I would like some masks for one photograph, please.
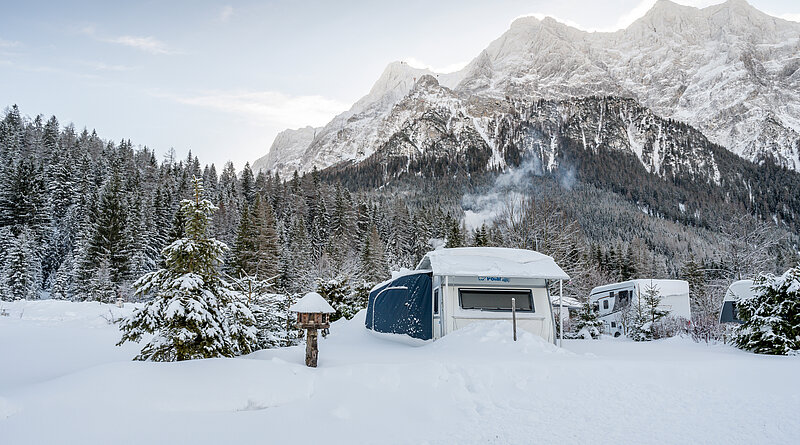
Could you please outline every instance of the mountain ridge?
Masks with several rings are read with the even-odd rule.
[[[702,131],[710,140],[751,161],[760,162],[769,156],[779,164],[795,170],[800,168],[800,24],[769,16],[741,0],[734,0],[700,9],[660,0],[643,16],[624,29],[612,32],[588,32],[571,27],[551,18],[524,17],[516,19],[505,33],[491,43],[460,71],[448,74],[439,74],[398,62],[390,64],[367,95],[320,130],[303,152],[274,144],[270,151],[285,162],[261,163],[257,167],[289,173],[288,165],[302,172],[315,167],[324,168],[346,160],[364,160],[390,138],[393,130],[402,127],[402,122],[385,122],[394,108],[412,89],[411,85],[424,75],[433,76],[441,85],[450,89],[466,104],[476,95],[499,99],[507,97],[558,99],[593,96],[616,96],[633,98],[663,117],[686,122]],[[470,117],[477,119],[485,117],[478,113]]]

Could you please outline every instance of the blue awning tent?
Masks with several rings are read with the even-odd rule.
[[[432,315],[433,308],[432,299],[432,277],[430,271],[407,274],[381,284],[370,292],[365,323],[366,327],[376,332],[385,333],[402,334],[422,340],[429,340],[433,338]]]

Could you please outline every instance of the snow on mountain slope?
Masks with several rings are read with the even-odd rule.
[[[314,139],[316,135],[322,128],[316,128],[309,126],[295,130],[288,129],[281,132],[277,135],[268,153],[254,162],[251,169],[255,172],[264,169],[268,170],[273,169],[284,172],[288,171],[290,172],[301,168],[300,164],[306,150]]]
[[[440,75],[425,69],[415,68],[403,62],[394,62],[389,64],[367,95],[362,98],[347,111],[338,115],[324,127],[315,130],[314,135],[309,139],[309,132],[293,137],[282,137],[286,131],[279,134],[266,156],[259,159],[254,165],[255,172],[262,169],[274,170],[284,173],[290,173],[294,170],[309,171],[313,167],[324,168],[346,159],[362,159],[368,157],[383,140],[376,124],[386,117],[391,111],[392,107],[409,93],[417,80],[426,75],[433,75],[454,85],[460,77],[458,73]]]
[[[515,20],[508,31],[494,41],[461,71],[446,75],[439,75],[398,62],[389,65],[370,93],[326,126],[299,157],[297,147],[287,148],[274,143],[275,159],[295,159],[292,163],[266,163],[265,168],[288,172],[287,165],[305,172],[313,166],[323,168],[343,161],[364,159],[388,140],[386,129],[403,125],[391,111],[412,89],[412,85],[425,74],[432,75],[459,98],[467,110],[476,99],[537,98],[563,99],[590,96],[614,96],[634,98],[660,116],[686,122],[699,129],[712,141],[745,158],[757,161],[768,155],[791,169],[800,170],[800,24],[772,17],[757,10],[742,0],[735,0],[701,9],[678,5],[667,0],[659,0],[648,13],[625,29],[611,33],[581,31],[548,18],[525,17]],[[480,123],[488,114],[479,110],[470,116]]]
[[[772,17],[757,10],[741,0],[735,0],[702,9],[678,5],[666,0],[660,0],[648,13],[625,29],[612,33],[590,33],[574,29],[549,18],[541,20],[531,17],[516,20],[507,31],[464,69],[470,71],[458,87],[459,91],[496,96],[561,98],[592,95],[611,95],[635,98],[661,116],[684,121],[698,128],[711,140],[748,159],[757,160],[766,155],[776,156],[780,163],[796,170],[800,168],[800,24]]]

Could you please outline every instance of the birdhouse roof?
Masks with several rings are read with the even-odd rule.
[[[295,303],[288,309],[293,312],[304,313],[334,313],[335,311],[329,303],[319,294],[315,292],[309,292]]]

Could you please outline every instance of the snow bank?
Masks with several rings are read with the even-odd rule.
[[[61,300],[42,300],[34,301],[19,300],[10,302],[0,301],[0,309],[4,309],[9,313],[7,320],[21,320],[34,322],[39,325],[54,325],[61,326],[68,325],[84,327],[107,327],[112,319],[117,319],[130,315],[134,308],[141,306],[137,303],[125,303],[123,308],[119,308],[115,305],[96,302],[73,302]]]
[[[9,417],[17,412],[16,407],[8,400],[0,396],[0,420],[2,420]]]
[[[471,324],[443,337],[432,344],[431,348],[449,355],[461,354],[466,356],[486,358],[487,356],[504,357],[556,354],[568,354],[568,352],[548,342],[539,336],[521,329],[517,329],[517,341],[513,341],[513,327],[511,321],[485,321]]]
[[[746,353],[723,345],[708,346],[681,339],[641,343],[620,340],[566,341],[563,350],[521,331],[517,342],[512,342],[509,322],[478,323],[418,348],[372,336],[363,326],[364,312],[354,319],[334,322],[329,337],[319,339],[319,368],[304,367],[304,346],[259,351],[246,357],[171,363],[131,362],[138,349],[114,346],[120,335],[116,326],[97,324],[95,319],[103,308],[86,304],[58,307],[75,315],[62,317],[50,302],[27,302],[31,315],[41,311],[41,318],[0,317],[0,435],[2,445],[50,443],[81,444],[117,442],[158,444],[191,443],[399,444],[418,443],[441,444],[532,443],[582,443],[605,444],[634,443],[793,443],[800,432],[800,400],[793,389],[800,370],[800,360],[793,357],[765,357]]]

